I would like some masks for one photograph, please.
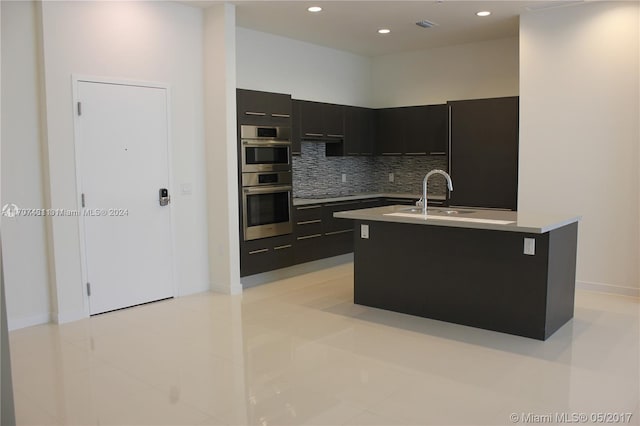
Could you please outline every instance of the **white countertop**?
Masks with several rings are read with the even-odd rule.
[[[531,212],[521,212],[467,208],[450,208],[462,213],[449,216],[439,212],[428,213],[426,218],[420,214],[413,214],[405,211],[412,206],[398,205],[392,206],[355,210],[334,213],[334,217],[340,218],[371,221],[378,221],[398,223],[467,228],[542,234],[579,221],[582,217],[568,215]],[[448,210],[444,208],[432,208],[436,210]]]
[[[328,203],[344,201],[351,201],[374,198],[397,198],[418,199],[422,197],[422,194],[399,193],[366,193],[360,194],[321,198],[293,198],[293,206],[303,205]],[[428,195],[428,199],[433,200],[442,201],[446,200],[446,195]]]

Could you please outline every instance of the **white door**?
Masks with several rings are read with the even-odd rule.
[[[79,81],[77,87],[77,97],[80,104],[77,113],[77,143],[81,192],[84,197],[83,221],[84,225],[86,273],[88,278],[90,314],[96,314],[173,296],[170,205],[160,206],[159,192],[162,188],[169,189],[167,104],[166,89],[161,88]]]

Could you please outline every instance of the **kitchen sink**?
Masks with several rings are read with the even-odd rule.
[[[449,216],[461,214],[468,214],[476,212],[472,210],[461,210],[442,208],[427,208],[427,214],[442,215]],[[422,208],[418,207],[412,207],[408,208],[402,209],[398,212],[407,213],[418,214],[422,214]]]

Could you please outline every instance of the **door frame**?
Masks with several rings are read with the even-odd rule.
[[[71,77],[72,81],[72,109],[73,121],[76,193],[76,201],[77,211],[82,212],[81,196],[82,192],[82,175],[80,171],[80,143],[79,118],[76,107],[79,97],[79,83],[85,82],[92,83],[164,89],[166,94],[167,152],[168,185],[172,200],[169,205],[170,236],[170,254],[171,260],[170,265],[172,296],[176,297],[178,293],[176,278],[176,270],[175,223],[173,212],[173,205],[176,200],[173,182],[172,140],[171,111],[171,93],[169,85],[164,83],[116,78],[83,75],[73,73]],[[86,289],[86,284],[88,280],[85,226],[85,219],[80,213],[77,223],[79,235],[80,269],[82,281],[80,287],[82,295],[85,318],[90,317],[90,301]]]

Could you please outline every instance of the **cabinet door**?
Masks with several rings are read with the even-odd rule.
[[[236,89],[237,100],[237,120],[239,124],[266,124],[270,121],[269,112],[269,99],[264,92],[241,89]]]
[[[291,99],[290,95],[242,89],[236,89],[237,100],[237,119],[239,124],[257,124],[287,126],[291,126]]]
[[[268,106],[268,110],[270,117],[274,124],[290,125],[290,122],[292,114],[292,103],[291,96],[289,95],[274,93],[269,94]]]
[[[292,101],[291,128],[291,141],[292,145],[291,150],[292,155],[301,155],[301,147],[300,124],[300,106],[301,101],[294,100]]]
[[[452,178],[454,189],[450,195],[450,205],[495,208],[517,210],[518,157],[518,97],[498,98],[450,102],[451,137],[449,158],[450,158],[449,172]]]
[[[426,107],[426,113],[425,117],[424,130],[427,136],[426,141],[426,150],[428,155],[446,155],[448,151],[448,108],[446,104],[439,105],[430,105]]]
[[[440,105],[431,105],[403,108],[404,121],[405,125],[405,144],[404,146],[406,155],[446,155],[448,142],[448,110],[446,104]]]
[[[404,154],[409,155],[428,155],[427,146],[430,135],[427,131],[428,106],[416,106],[401,109],[403,118],[405,131],[404,144]]]
[[[307,101],[299,101],[300,115],[300,134],[302,139],[320,139],[324,137],[323,105],[322,103]]]
[[[337,139],[341,140],[344,139],[344,127],[345,107],[341,105],[329,104],[323,104],[323,121],[324,135],[329,139]]]
[[[368,108],[354,107],[346,107],[345,112],[345,136],[344,143],[345,147],[344,151],[346,155],[372,155],[374,150],[374,132],[375,114],[374,110]]]
[[[376,111],[376,153],[380,155],[402,155],[404,148],[403,144],[404,140],[404,129],[402,108],[388,108],[386,109],[380,109]]]

